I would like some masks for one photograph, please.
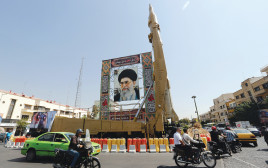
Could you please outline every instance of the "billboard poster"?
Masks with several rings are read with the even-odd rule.
[[[139,100],[140,98],[139,88],[138,73],[137,74],[138,70],[137,66],[132,68],[130,68],[124,69],[114,70],[114,102],[129,101],[135,100]]]
[[[30,128],[44,129],[48,129],[48,131],[51,127],[55,117],[56,113],[56,111],[53,111],[49,112],[34,112],[32,118],[30,126]]]
[[[136,64],[140,63],[140,55],[135,55],[131,56],[123,57],[112,59],[111,60],[111,66],[112,68],[117,67],[119,67],[129,65]]]
[[[263,125],[264,124],[268,123],[268,109],[261,109],[260,111],[259,109],[260,121]]]
[[[134,109],[129,111],[115,112],[110,112],[109,119],[112,120],[133,120],[138,110],[139,109]],[[141,109],[140,115],[136,118],[140,121],[141,120],[143,121],[145,118],[145,109],[143,109],[145,108]]]

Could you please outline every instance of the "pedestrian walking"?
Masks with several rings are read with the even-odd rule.
[[[11,129],[6,133],[5,138],[5,144],[9,141],[12,134],[12,130]]]

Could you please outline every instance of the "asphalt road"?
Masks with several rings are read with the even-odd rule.
[[[147,168],[176,168],[175,162],[172,158],[173,154],[171,153],[148,153],[142,154],[138,153],[134,154],[128,153],[123,154],[119,153],[114,154],[108,153],[101,153],[98,157],[100,161],[103,168],[118,168],[122,167],[124,168],[128,167]],[[258,142],[259,146],[255,148],[256,147],[249,146],[243,147],[241,153],[235,154],[231,157],[222,157],[222,159],[217,160],[217,164],[216,168],[268,168],[268,147],[264,141],[263,137],[258,138]],[[14,149],[4,148],[2,143],[0,143],[0,168],[18,168],[16,167],[25,168],[47,168],[52,167],[52,158],[40,158],[39,160],[30,163],[26,161],[24,156],[20,154],[20,149]],[[206,167],[203,165],[199,165],[195,167]]]

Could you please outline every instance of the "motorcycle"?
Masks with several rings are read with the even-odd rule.
[[[233,153],[237,153],[242,151],[241,146],[242,148],[242,145],[239,141],[238,139],[235,139],[231,142],[229,142],[229,145]]]
[[[93,148],[91,145],[91,142],[87,142],[79,141],[79,144],[84,146],[79,151],[80,155],[76,163],[75,167],[78,168],[101,168],[100,162],[99,161],[97,157],[92,156]],[[67,168],[71,165],[73,158],[67,151],[59,149],[55,149],[55,157],[53,165],[53,168]]]
[[[213,141],[208,142],[209,146],[209,150],[214,154],[218,157],[216,158],[220,158],[220,155],[229,154],[231,156],[232,156],[232,152],[230,147],[226,140],[227,139],[223,137],[219,140],[224,143],[224,146],[225,147],[221,146],[215,142]]]
[[[174,147],[175,158],[175,162],[178,167],[187,167],[188,165],[189,164],[198,165],[202,163],[202,162],[209,168],[214,168],[216,165],[216,159],[213,153],[209,151],[205,151],[205,145],[200,139],[199,143],[195,144],[192,144],[191,155],[192,153],[190,160],[188,158],[185,153],[185,151],[181,149],[176,149],[178,148]]]

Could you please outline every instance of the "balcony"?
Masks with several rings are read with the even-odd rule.
[[[22,108],[21,113],[31,113],[35,112],[35,110],[27,109],[23,109]]]

